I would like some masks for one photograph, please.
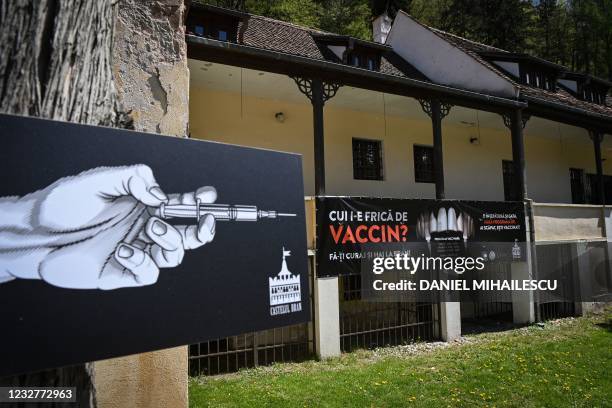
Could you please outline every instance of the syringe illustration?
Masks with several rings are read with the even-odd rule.
[[[158,214],[161,218],[167,219],[176,218],[192,218],[198,220],[203,216],[210,214],[218,221],[258,221],[259,219],[266,218],[272,219],[282,217],[295,217],[297,214],[284,213],[280,213],[274,210],[259,210],[256,206],[246,205],[208,204],[201,204],[199,200],[194,204],[163,204],[159,207]]]

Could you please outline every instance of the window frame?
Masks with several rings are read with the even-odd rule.
[[[358,137],[353,137],[351,141],[352,154],[353,176],[353,180],[380,181],[385,181],[385,174],[384,170],[385,166],[384,159],[384,148],[382,140]],[[360,158],[356,156],[357,150],[356,145],[360,143],[371,143],[377,145],[378,154],[377,157],[377,165],[375,165],[373,169],[368,169],[367,166],[358,163],[358,159],[363,162],[368,160],[365,158]],[[368,175],[369,172],[374,172],[373,176]]]
[[[572,204],[586,204],[590,199],[590,185],[587,187],[588,182],[585,170],[580,168],[569,168],[571,197],[572,199]],[[576,174],[579,177],[575,177]]]
[[[209,38],[225,42],[237,42],[238,31],[238,27],[240,23],[240,18],[235,17],[202,10],[195,10],[187,15],[186,28],[187,33],[205,38]],[[200,33],[196,32],[197,26],[204,30]],[[221,32],[225,32],[225,38],[221,38]]]
[[[414,177],[415,183],[422,183],[435,184],[436,164],[435,162],[434,149],[432,145],[417,144],[413,144],[413,159]],[[420,168],[416,167],[419,160],[417,160],[417,149],[427,150],[430,154],[431,160],[431,165],[430,178],[419,174]]]

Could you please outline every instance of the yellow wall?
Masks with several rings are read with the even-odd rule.
[[[431,121],[424,113],[422,120],[403,117],[378,114],[326,106],[325,113],[326,194],[331,195],[356,195],[405,198],[433,198],[436,192],[433,183],[414,183],[413,144],[432,145]],[[303,154],[306,195],[314,195],[314,180],[312,120],[312,109],[310,103],[299,103],[254,97],[202,88],[191,88],[190,129],[192,137],[197,138],[298,153]],[[504,200],[502,160],[512,160],[510,133],[505,129],[480,128],[480,145],[469,144],[469,138],[475,135],[473,129],[443,122],[444,169],[446,197],[451,199]],[[525,131],[528,195],[536,201],[566,203],[571,202],[569,167],[583,168],[588,172],[594,172],[593,154],[589,144],[572,144],[550,135],[539,135],[536,127],[528,125]],[[382,140],[384,163],[384,181],[353,180],[352,164],[352,137]],[[283,112],[287,118],[283,124],[274,119],[275,112]]]

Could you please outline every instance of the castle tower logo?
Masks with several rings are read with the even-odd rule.
[[[282,249],[282,262],[280,272],[274,277],[269,277],[269,287],[270,309],[271,315],[277,315],[300,311],[301,309],[301,290],[300,275],[295,275],[290,272],[287,265],[287,258],[291,255],[291,251],[286,251],[284,247]]]

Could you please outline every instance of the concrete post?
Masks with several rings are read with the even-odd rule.
[[[440,302],[440,311],[441,333],[442,341],[452,341],[460,337],[461,337],[461,302]]]
[[[606,279],[606,285],[607,293],[612,293],[612,268],[611,251],[610,251],[612,240],[612,209],[608,206],[603,206],[602,211],[603,223],[604,231],[604,235],[606,239],[604,250],[604,256]]]
[[[321,359],[340,356],[340,336],[339,313],[339,300],[338,277],[329,277],[327,278],[316,278],[314,292],[315,314],[315,332],[317,357]]]
[[[517,324],[527,324],[535,322],[534,291],[512,291],[512,300],[513,322]],[[529,257],[527,262],[515,262],[511,264],[511,279],[520,281],[532,279]]]
[[[533,208],[531,203],[527,203],[525,206],[526,215],[525,219],[526,235],[526,262],[513,262],[511,265],[511,280],[517,280],[536,279],[536,265],[533,264],[537,261],[535,251],[535,235],[533,217]],[[532,291],[512,291],[512,300],[513,322],[517,324],[529,324],[536,322],[536,310],[535,306],[536,298],[536,294]]]
[[[576,267],[572,268],[575,275],[575,287],[577,299],[574,304],[576,316],[582,316],[593,310],[594,306],[592,299],[592,279],[593,275],[589,258],[588,243],[585,241],[580,241],[573,245],[573,252],[572,256],[575,263]]]

